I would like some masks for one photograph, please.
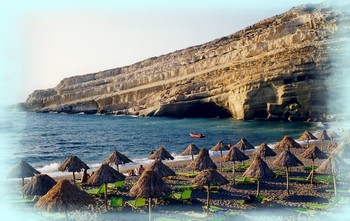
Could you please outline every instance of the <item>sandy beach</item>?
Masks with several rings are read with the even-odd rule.
[[[273,178],[265,179],[261,182],[260,195],[265,197],[264,202],[241,203],[251,195],[256,195],[256,183],[236,183],[233,187],[232,182],[230,184],[221,186],[218,190],[212,191],[210,199],[211,205],[217,206],[223,209],[222,211],[208,216],[203,211],[202,206],[206,205],[207,194],[205,190],[200,188],[193,189],[192,193],[191,200],[187,202],[181,202],[174,199],[161,199],[157,200],[153,208],[154,214],[154,218],[161,217],[175,218],[179,220],[194,220],[211,219],[214,217],[221,217],[221,220],[230,220],[234,217],[238,217],[239,220],[260,220],[267,217],[271,220],[308,220],[311,216],[301,212],[295,211],[295,208],[301,208],[306,209],[308,203],[328,204],[334,197],[334,193],[327,190],[333,190],[333,182],[316,182],[314,185],[309,182],[290,180],[290,194],[286,194],[286,178],[283,172],[283,168],[278,168],[272,167],[272,162],[277,158],[275,157],[267,157],[264,159],[273,171],[282,171],[282,173],[277,175]],[[78,212],[71,212],[69,216],[74,220],[85,220],[89,217],[94,217],[94,220],[130,220],[130,215],[136,220],[143,220],[147,219],[147,207],[141,209],[140,211],[131,209],[131,207],[126,206],[120,211],[110,207],[107,212],[105,209],[103,196],[96,198],[96,205],[91,205],[87,208],[83,208]],[[300,149],[291,149],[291,152],[295,154],[304,164],[304,166],[294,167],[290,169],[289,177],[293,179],[297,177],[307,177],[310,173],[303,167],[311,165],[311,160],[301,158],[300,154],[304,152],[305,148]],[[129,195],[129,191],[136,181],[138,180],[139,176],[128,176],[124,186],[120,191],[109,194],[109,199],[114,196],[121,196],[124,201],[135,199]],[[192,179],[184,176],[178,175],[176,177],[164,178],[165,182],[173,189],[173,193],[180,191],[173,188],[178,185],[188,185]],[[190,172],[188,166],[191,160],[173,162],[170,160],[162,161],[177,173],[186,172]],[[326,217],[330,217],[333,212],[341,208],[343,204],[336,204],[331,208],[325,211],[320,211],[318,215],[312,216],[313,220],[322,220]],[[226,162],[222,164],[225,171],[221,174],[229,180],[232,178],[232,171],[224,172],[232,168],[232,162]],[[338,179],[338,189],[350,189],[346,178]],[[326,142],[323,148],[324,152],[328,153],[334,149],[332,142]],[[253,159],[254,150],[246,153],[251,158],[243,164],[251,163]],[[220,156],[211,156],[213,160],[219,168],[220,160]],[[53,177],[57,180],[64,179],[72,180],[72,176]],[[347,199],[346,193],[339,193],[338,195],[343,201]],[[243,171],[236,171],[236,177],[242,177]],[[320,165],[324,160],[315,160],[315,166]],[[92,188],[91,186],[80,186],[81,189],[86,190]],[[274,149],[278,156],[283,151]],[[132,168],[124,167],[123,173]],[[321,143],[315,142],[311,144],[321,146]],[[79,173],[76,177],[79,179]]]

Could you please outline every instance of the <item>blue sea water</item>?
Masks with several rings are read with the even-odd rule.
[[[316,123],[296,122],[239,121],[232,119],[220,119],[186,118],[182,119],[172,118],[142,118],[126,116],[94,115],[33,113],[12,113],[11,128],[16,131],[14,139],[17,147],[12,150],[13,154],[8,160],[12,164],[23,158],[34,167],[46,173],[57,171],[57,167],[68,155],[76,155],[91,167],[98,167],[115,149],[132,159],[146,159],[151,150],[155,150],[162,145],[171,153],[177,157],[190,143],[194,143],[200,148],[205,147],[210,148],[221,140],[225,143],[235,144],[243,136],[256,147],[263,142],[270,144],[277,142],[282,139],[284,135],[289,135],[296,139],[302,134],[304,130],[316,131]],[[200,139],[194,139],[189,136],[189,132],[206,134],[206,138]]]

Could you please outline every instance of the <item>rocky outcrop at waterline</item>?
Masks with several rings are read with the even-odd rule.
[[[330,58],[326,50],[334,43],[333,38],[337,28],[337,21],[338,17],[331,9],[320,6],[305,5],[293,8],[285,13],[266,19],[233,34],[201,45],[191,47],[160,56],[147,59],[132,65],[80,76],[76,76],[63,79],[55,88],[34,91],[28,98],[26,102],[28,110],[41,112],[92,113],[119,114],[130,114],[144,116],[198,117],[233,117],[239,119],[252,119],[259,118],[299,120],[305,120],[309,118],[318,118],[327,112],[327,91],[324,83],[331,73]]]

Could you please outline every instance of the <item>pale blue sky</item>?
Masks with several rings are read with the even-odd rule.
[[[213,40],[217,38],[231,34],[262,19],[284,12],[294,6],[307,3],[320,3],[322,0],[264,1],[253,0],[237,1],[222,0],[208,1],[183,0],[163,1],[135,1],[57,1],[53,3],[46,1],[13,1],[5,5],[0,20],[5,21],[1,25],[2,40],[0,45],[2,62],[1,80],[4,88],[11,91],[11,102],[24,101],[33,90],[54,87],[65,77],[95,72],[131,64],[149,57],[156,56]]]

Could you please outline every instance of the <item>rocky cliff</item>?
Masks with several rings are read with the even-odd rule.
[[[337,29],[337,21],[338,17],[331,9],[312,5],[305,5],[293,8],[285,13],[266,19],[233,34],[204,44],[188,48],[157,57],[150,58],[132,65],[91,74],[63,79],[55,88],[35,91],[29,96],[26,102],[27,108],[32,111],[47,112],[85,113],[130,114],[146,116],[195,117],[233,117],[239,119],[252,119],[259,118],[299,120],[305,120],[309,118],[318,118],[327,112],[327,91],[324,83],[331,73],[330,58],[328,54],[328,49],[333,43],[333,37]]]

